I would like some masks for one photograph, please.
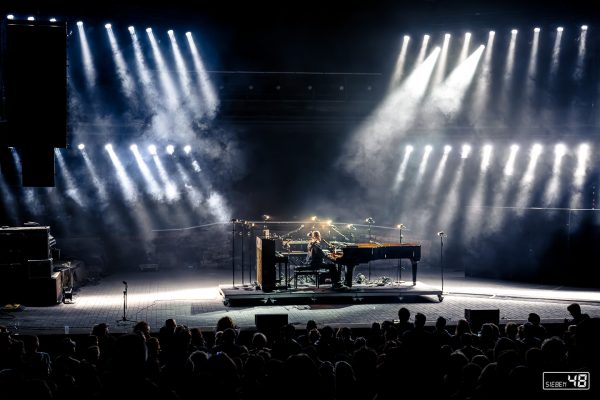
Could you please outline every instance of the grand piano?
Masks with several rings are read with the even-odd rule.
[[[336,263],[341,270],[341,266],[346,266],[345,285],[351,288],[352,284],[353,270],[356,265],[367,263],[374,260],[391,259],[410,259],[412,266],[412,271],[413,285],[416,285],[417,265],[421,258],[421,245],[416,243],[340,243],[333,243],[335,248],[329,258]]]

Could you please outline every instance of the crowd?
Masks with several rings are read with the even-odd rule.
[[[304,329],[298,330],[292,325],[285,325],[275,332],[242,331],[229,317],[220,318],[210,335],[197,328],[189,328],[169,318],[157,332],[144,321],[136,323],[130,334],[112,335],[107,324],[94,325],[89,336],[83,336],[76,342],[66,335],[52,354],[40,350],[39,337],[32,335],[15,335],[0,326],[0,393],[2,398],[63,399],[204,399],[320,399],[377,400],[396,399],[415,394],[424,399],[491,399],[538,398],[549,394],[542,389],[542,372],[547,371],[588,371],[594,379],[600,363],[600,319],[584,314],[577,303],[567,307],[572,316],[558,331],[544,327],[539,316],[532,312],[523,325],[509,322],[502,326],[487,322],[474,332],[467,320],[459,320],[453,329],[448,329],[446,318],[440,317],[430,326],[425,315],[418,313],[413,316],[406,307],[400,308],[397,320],[375,322],[359,336],[347,326],[336,329],[309,321]]]

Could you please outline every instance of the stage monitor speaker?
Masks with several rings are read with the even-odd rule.
[[[288,314],[255,314],[255,323],[257,330],[265,334],[270,341],[274,340],[277,336],[280,328],[288,324]]]
[[[3,57],[2,83],[4,87],[4,109],[7,126],[0,138],[0,143],[12,147],[66,147],[67,139],[67,39],[66,22],[28,21],[7,20],[2,21]]]
[[[55,187],[55,167],[54,148],[23,148],[19,153],[20,155],[22,171],[22,184],[26,187]]]
[[[465,309],[465,318],[469,323],[473,332],[478,332],[484,323],[493,323],[499,325],[500,318],[499,315],[499,309],[480,310],[474,309]]]

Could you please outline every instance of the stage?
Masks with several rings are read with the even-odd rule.
[[[368,328],[372,322],[396,319],[399,307],[407,307],[413,316],[418,312],[426,314],[428,326],[440,315],[446,317],[450,326],[455,325],[457,320],[465,317],[465,309],[500,310],[500,325],[512,321],[523,323],[530,312],[539,313],[543,323],[558,323],[569,317],[566,307],[572,302],[579,302],[584,312],[594,316],[600,315],[600,294],[597,290],[528,284],[493,280],[466,278],[462,272],[447,272],[444,283],[443,302],[439,302],[434,288],[431,295],[425,291],[411,297],[406,290],[394,298],[384,297],[374,298],[362,295],[363,301],[355,301],[356,293],[336,301],[312,301],[313,294],[271,303],[256,302],[252,304],[226,306],[219,287],[232,278],[228,269],[198,269],[183,268],[179,269],[112,274],[101,279],[96,283],[83,286],[73,293],[73,303],[42,307],[23,307],[19,310],[2,310],[0,323],[14,333],[53,334],[85,334],[91,332],[93,325],[103,322],[108,323],[112,332],[119,333],[130,332],[135,321],[145,320],[149,323],[152,331],[157,332],[167,318],[175,318],[177,323],[200,328],[207,332],[213,331],[218,319],[229,315],[241,329],[254,329],[256,314],[287,314],[289,323],[303,329],[308,320],[315,320],[319,325],[346,326],[357,328]],[[439,275],[422,270],[416,290],[440,285]],[[127,309],[123,321],[123,280],[128,283]],[[324,284],[319,290],[323,294],[330,290]]]
[[[359,302],[401,300],[406,297],[419,296],[437,296],[439,302],[443,300],[443,293],[440,286],[433,286],[417,281],[415,285],[404,281],[399,282],[364,284],[355,284],[351,287],[345,287],[341,289],[334,289],[328,284],[318,287],[307,285],[277,289],[266,292],[262,290],[256,285],[233,286],[229,285],[220,285],[219,290],[225,305],[247,304],[254,302],[261,302],[265,304],[275,304],[279,302],[290,303],[296,301],[309,301],[313,303],[326,302],[337,302],[350,301]]]

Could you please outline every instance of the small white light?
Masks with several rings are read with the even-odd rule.
[[[470,38],[471,37],[471,33],[470,32],[466,32],[465,34],[465,38]]]
[[[428,40],[430,37],[430,35],[426,34],[424,36],[424,40]]]
[[[445,145],[444,148],[444,154],[447,154],[451,152],[452,148],[450,145]]]
[[[175,149],[173,145],[167,145],[166,148],[166,152],[171,155],[174,153],[174,149]]]
[[[135,28],[133,26],[129,26],[128,29],[130,33],[134,33],[135,32]]]
[[[519,150],[519,145],[515,144],[512,144],[510,147],[511,152],[515,152]]]
[[[106,150],[112,150],[112,145],[113,144],[109,143],[104,146]]]
[[[148,150],[151,155],[155,155],[157,154],[157,150],[155,145],[149,145],[148,148]]]
[[[51,22],[55,22],[58,20],[55,18],[50,18],[49,21]]]
[[[557,27],[557,32],[563,32],[564,28],[562,27]]]
[[[34,21],[36,19],[32,16],[30,16],[26,18],[28,19],[26,20],[30,21]]]
[[[512,29],[511,32],[511,34],[516,35],[518,32],[518,30],[516,29]]]
[[[146,32],[149,33],[153,32],[152,31],[152,28],[148,27],[147,29],[146,27]]]
[[[410,36],[406,35],[404,35],[403,39],[406,43],[407,42],[410,40]]]
[[[451,35],[452,34],[446,33],[444,36],[445,39],[450,39]]]
[[[554,152],[557,157],[561,157],[565,155],[567,151],[567,148],[565,144],[561,143],[557,144],[555,146]]]
[[[588,26],[586,25],[582,25],[581,28],[581,30],[586,31],[588,28]]]
[[[83,150],[85,147],[86,146],[82,143],[81,143],[77,146],[79,150]]]
[[[434,148],[430,145],[426,145],[425,147],[425,151],[426,153],[430,153],[433,149]]]
[[[105,26],[106,29],[111,29],[112,27],[113,26],[109,23],[105,24]]]
[[[468,158],[469,155],[471,151],[471,146],[468,144],[464,144],[463,146],[462,144],[461,154],[461,158],[464,159]]]
[[[539,33],[541,29],[539,27],[535,27],[534,30],[535,33]]]
[[[495,31],[491,30],[489,33],[489,36],[495,36]]]
[[[187,33],[186,31],[186,36],[189,37],[193,36],[192,35],[190,31],[188,31]]]
[[[191,146],[189,145],[185,145],[183,149],[186,154],[189,154],[191,151]]]
[[[414,149],[415,148],[411,145],[407,145],[405,149],[406,153],[411,153]]]
[[[11,20],[15,20],[13,19],[15,18],[13,14],[8,14],[7,17],[7,19]]]
[[[173,35],[174,33],[175,32],[171,29],[167,31],[168,35]]]
[[[131,144],[130,146],[130,150],[135,151],[139,148],[138,147],[136,144]]]
[[[83,26],[83,22],[81,21],[79,21],[76,23],[78,27],[82,27]]]

